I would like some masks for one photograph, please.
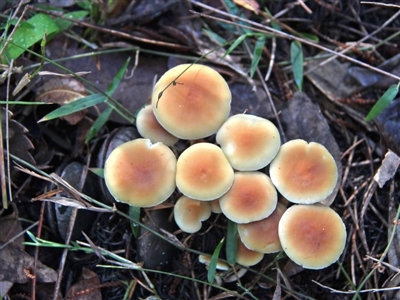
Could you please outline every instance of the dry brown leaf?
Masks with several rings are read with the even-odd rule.
[[[66,299],[83,300],[100,300],[102,299],[100,287],[100,281],[98,275],[89,269],[84,267],[81,275],[77,283],[72,286],[67,292]]]
[[[71,78],[55,78],[57,79],[52,79],[43,84],[37,91],[36,101],[40,102],[44,102],[62,105],[68,104],[78,99],[85,97],[87,94],[86,90],[82,83],[75,79]],[[63,117],[66,121],[72,125],[76,124],[83,119],[86,114],[86,109],[78,112]]]
[[[379,168],[374,177],[374,179],[378,184],[380,188],[382,188],[386,182],[394,177],[400,164],[400,157],[396,154],[393,152],[389,150],[386,154],[381,166]]]
[[[256,14],[258,14],[259,6],[259,4],[254,0],[233,0],[233,1],[235,4],[240,6],[255,13]]]

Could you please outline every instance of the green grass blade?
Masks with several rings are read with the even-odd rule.
[[[219,255],[224,241],[224,237],[219,243],[213,253],[208,270],[207,278],[209,283],[211,283],[214,281],[215,277],[217,264],[218,263]]]
[[[112,112],[113,111],[111,107],[109,107],[105,110],[104,110],[92,125],[89,131],[85,140],[85,143],[87,143],[93,139],[101,129],[107,121]]]
[[[107,98],[103,95],[98,94],[94,94],[79,99],[60,107],[57,109],[51,112],[38,121],[39,122],[47,121],[68,115],[82,110],[95,105],[105,102]]]
[[[292,69],[294,77],[294,80],[300,92],[301,90],[302,92],[303,76],[304,72],[303,67],[304,58],[303,57],[302,47],[300,43],[297,41],[293,41],[291,44],[291,59]]]
[[[226,246],[226,255],[228,264],[232,265],[236,263],[237,249],[237,225],[236,223],[229,220],[228,221],[227,233]]]
[[[226,51],[222,58],[222,59],[226,57],[228,55],[242,43],[249,35],[247,34],[243,34],[239,36]]]
[[[271,26],[275,29],[281,31],[281,28],[279,24],[271,18]],[[269,15],[271,17],[273,17],[271,13],[267,7],[264,8],[264,9],[268,16]]]
[[[104,178],[104,169],[102,168],[89,168],[90,171],[96,175],[102,178]]]
[[[129,206],[129,216],[135,220],[135,222],[130,221],[131,225],[132,232],[135,238],[137,238],[139,234],[139,227],[138,223],[140,223],[140,215],[141,211],[140,207]]]
[[[396,84],[398,85],[393,85],[389,87],[389,88],[378,100],[372,108],[368,114],[365,119],[366,122],[370,121],[379,115],[392,101],[395,98],[398,93],[399,89],[399,85],[400,83]]]
[[[251,64],[250,75],[251,79],[253,77],[255,72],[257,68],[263,52],[263,48],[265,44],[266,36],[264,35],[260,36],[259,36],[255,44],[255,46],[253,54],[253,59]]]
[[[129,57],[121,68],[111,82],[107,89],[107,95],[111,96],[115,91],[120,83],[125,73],[130,61],[130,57]]]

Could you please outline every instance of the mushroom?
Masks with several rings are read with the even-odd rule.
[[[176,184],[181,192],[188,197],[198,200],[213,200],[220,197],[228,191],[232,185],[234,177],[234,172],[228,161],[220,148],[214,144],[208,143],[199,143],[191,146],[181,153],[177,161]]]
[[[230,269],[229,264],[224,261],[220,259],[217,260],[216,268],[217,270],[221,270],[226,271]],[[199,262],[206,265],[208,268],[210,264],[213,256],[201,254],[199,256]]]
[[[273,183],[277,189],[285,198],[294,203],[307,204],[311,204],[321,201],[330,195],[333,191],[336,185],[338,178],[337,166],[334,159],[327,149],[321,144],[313,142],[308,143],[300,139],[295,139],[285,143],[280,149],[277,155],[270,165],[270,176]]]
[[[147,105],[141,109],[137,115],[136,120],[136,126],[138,131],[142,137],[150,139],[152,143],[161,142],[167,146],[171,146],[175,144],[179,139],[164,129],[158,122],[154,114],[153,110],[152,105]]]
[[[334,210],[327,206],[320,204],[312,205],[295,205],[288,208],[281,218],[278,228],[279,237],[284,251],[290,259],[300,266],[309,269],[321,269],[326,267],[337,261],[344,249],[346,238],[346,230],[343,222],[340,217]]]
[[[189,198],[185,196],[181,196],[176,203],[174,207],[174,218],[176,223],[182,231],[189,233],[194,233],[200,230],[202,225],[202,221],[206,220],[210,217],[211,213],[211,208],[210,203],[203,201],[196,200]]]
[[[238,237],[236,262],[241,265],[246,266],[251,266],[255,265],[261,261],[263,259],[264,255],[263,253],[257,252],[249,249],[243,244],[239,238]]]
[[[278,130],[274,124],[268,120],[257,116],[244,114],[238,114],[228,118],[218,131],[215,139],[222,149],[234,169],[241,171],[254,171],[262,168],[268,165],[277,154],[279,150],[281,143],[280,135]]]
[[[216,199],[215,199],[211,201],[210,200],[211,210],[212,212],[218,214],[222,213],[221,206],[220,208],[219,198],[218,198]]]
[[[152,98],[152,104],[154,113],[159,123],[168,131],[172,134],[182,139],[199,139],[209,136],[217,131],[224,121],[228,118],[230,111],[231,93],[227,83],[221,75],[212,68],[198,64],[183,64],[175,67],[167,71],[158,81],[154,87]]]
[[[259,252],[264,253],[272,253],[281,251],[282,249],[278,234],[278,225],[280,220],[286,209],[284,205],[278,202],[277,206],[275,210],[271,215],[266,218],[259,221],[247,223],[248,224],[238,224],[237,227],[240,238],[242,242],[248,249]]]
[[[116,200],[127,203],[133,206],[142,207],[147,207],[159,204],[167,199],[173,192],[176,186],[175,180],[176,168],[176,158],[173,152],[166,146],[161,143],[152,144],[150,140],[140,138],[122,144],[115,148],[110,154],[105,163],[104,172],[104,176],[107,188]]]
[[[247,223],[257,221],[265,218],[272,214],[277,205],[277,192],[270,179],[266,174],[256,171],[254,172],[236,172],[235,175],[234,182],[230,190],[220,198],[220,206],[223,213],[227,218],[237,223]]]

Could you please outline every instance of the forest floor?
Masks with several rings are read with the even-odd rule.
[[[400,202],[398,165],[400,152],[400,99],[396,99],[400,77],[400,6],[368,1],[288,0],[282,1],[252,0],[168,0],[104,1],[74,0],[20,1],[0,1],[0,21],[3,31],[0,39],[2,122],[1,177],[0,238],[0,296],[4,299],[292,299],[400,299],[400,237],[399,222]],[[192,234],[182,232],[173,221],[173,207],[180,195],[177,189],[164,204],[139,210],[114,200],[107,190],[102,174],[106,156],[121,142],[140,137],[135,128],[136,113],[146,104],[150,103],[154,83],[169,69],[181,63],[203,63],[217,70],[227,81],[232,93],[231,114],[247,113],[271,120],[280,131],[282,143],[295,139],[319,142],[330,151],[338,166],[339,180],[334,192],[326,202],[343,220],[347,233],[345,248],[338,261],[320,270],[309,270],[296,265],[282,252],[265,254],[261,262],[253,266],[230,265],[228,270],[214,270],[199,262],[199,254],[213,254],[222,245],[219,257],[224,261],[232,253],[226,236],[229,223],[222,214],[213,214],[204,222],[200,231]],[[178,157],[192,142],[181,140],[171,148]],[[215,134],[203,140],[215,144]],[[49,114],[59,107],[67,109]]]

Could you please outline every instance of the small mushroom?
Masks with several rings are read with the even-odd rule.
[[[280,135],[278,130],[274,124],[268,120],[257,116],[244,114],[240,114],[229,117],[217,132],[216,139],[234,169],[241,171],[254,171],[263,168],[268,165],[277,154],[279,150],[281,143]]]
[[[193,199],[206,201],[218,198],[227,192],[232,185],[234,177],[234,173],[232,168],[222,151],[218,146],[210,143],[199,143],[191,146],[182,152],[177,161],[176,183],[180,191],[185,195]]]
[[[105,162],[104,176],[107,187],[116,200],[127,203],[133,206],[142,207],[147,207],[159,204],[167,199],[175,190],[176,158],[173,152],[166,146],[161,143],[152,144],[150,140],[139,138],[120,145],[113,150]]]
[[[176,203],[174,207],[174,218],[176,223],[182,231],[189,233],[194,233],[200,230],[202,225],[202,221],[206,220],[210,217],[211,213],[211,207],[209,202],[201,201],[192,199],[185,196],[181,196]]]
[[[265,218],[272,214],[277,205],[277,192],[270,179],[266,174],[256,171],[254,172],[236,172],[234,182],[230,190],[220,198],[220,206],[223,213],[227,218],[237,223],[247,223],[257,221]]]
[[[179,139],[164,129],[158,122],[154,114],[153,109],[151,105],[147,105],[141,109],[137,115],[136,122],[136,126],[138,131],[142,137],[150,139],[152,143],[161,142],[167,146],[171,146],[175,144]]]
[[[166,72],[158,81],[154,88],[152,98],[152,104],[155,116],[160,124],[168,131],[172,134],[182,139],[198,139],[206,137],[216,132],[229,115],[231,106],[231,93],[227,83],[221,75],[212,68],[198,64],[183,64],[175,67]]]
[[[286,209],[284,205],[278,202],[277,206],[275,210],[271,215],[266,218],[259,221],[247,223],[248,224],[238,224],[237,227],[240,239],[247,248],[251,250],[263,253],[273,253],[281,251],[282,249],[278,234],[278,225],[280,220]]]
[[[333,191],[336,185],[338,178],[337,166],[334,159],[327,149],[321,144],[313,142],[308,143],[300,139],[296,139],[285,143],[280,149],[278,154],[271,163],[270,168],[270,176],[273,183],[277,189],[285,198],[294,203],[307,204],[311,204],[321,201],[330,195]]]
[[[313,205],[295,205],[288,208],[281,218],[278,228],[279,237],[284,251],[290,259],[300,266],[309,269],[321,269],[326,267],[337,261],[344,249],[346,238],[346,231],[345,226],[339,215],[335,211],[329,207],[321,204],[315,204]]]
[[[243,244],[239,238],[238,237],[237,251],[236,262],[241,265],[244,266],[251,266],[255,265],[261,261],[263,259],[264,255],[263,253],[257,252],[249,249]]]
[[[210,201],[211,209],[212,212],[218,214],[222,213],[221,206],[220,208],[219,198],[217,199],[213,199],[215,200]]]

